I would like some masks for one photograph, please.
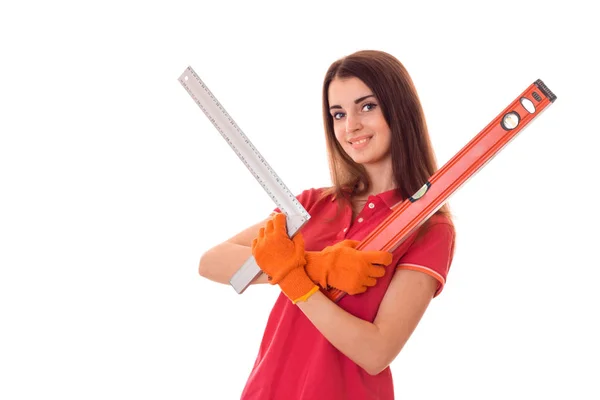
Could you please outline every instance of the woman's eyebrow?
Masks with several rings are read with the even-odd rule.
[[[359,98],[354,101],[355,104],[357,104],[366,99],[370,97],[376,97],[372,94],[370,94]],[[342,107],[338,105],[334,105],[329,108],[330,109],[341,109]]]

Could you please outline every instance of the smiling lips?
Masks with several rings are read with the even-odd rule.
[[[367,146],[367,145],[372,137],[373,136],[361,136],[359,137],[353,138],[349,140],[348,141],[352,148],[357,149],[361,149]]]

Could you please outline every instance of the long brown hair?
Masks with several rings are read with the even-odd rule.
[[[416,89],[410,76],[401,62],[393,56],[385,52],[373,50],[362,50],[341,58],[332,63],[325,76],[322,91],[323,105],[323,116],[331,177],[333,186],[325,191],[324,195],[334,194],[338,201],[344,201],[344,193],[350,188],[355,196],[368,192],[370,184],[366,171],[363,166],[354,162],[344,151],[335,137],[328,96],[329,86],[333,79],[355,77],[361,80],[371,89],[378,100],[385,119],[391,131],[391,153],[395,186],[404,200],[416,193],[438,169],[436,158],[432,148],[424,114]],[[449,206],[445,204],[436,212],[450,217]]]

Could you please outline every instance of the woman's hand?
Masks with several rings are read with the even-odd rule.
[[[376,279],[385,276],[385,267],[391,263],[393,257],[391,253],[383,251],[363,251],[355,249],[360,241],[352,240],[344,240],[319,252],[305,252],[307,262],[305,269],[309,277],[324,288],[333,287],[352,295],[362,293],[377,283]]]
[[[279,213],[265,223],[265,227],[260,229],[258,235],[252,242],[252,253],[260,269],[269,276],[269,283],[278,284],[284,293],[293,303],[304,301],[318,290],[318,286],[313,283],[306,273],[304,266],[306,265],[303,236],[298,232],[291,240],[288,235],[286,228],[286,215]]]

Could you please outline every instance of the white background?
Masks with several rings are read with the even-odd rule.
[[[156,2],[106,1],[96,2],[3,2],[0,14],[0,399],[238,399],[252,366],[278,287],[260,285],[238,296],[231,287],[199,278],[196,267],[201,253],[269,214],[274,205],[176,79],[190,64],[293,192],[330,184],[320,110],[322,76],[333,60],[359,49],[381,49],[398,57],[409,71],[420,94],[440,167],[537,78],[542,79],[559,99],[449,200],[458,230],[457,251],[445,291],[432,304],[418,328],[392,366],[399,399],[599,399],[599,283],[597,190],[598,174],[598,39],[597,16],[584,1],[425,2],[321,1],[317,3],[194,1],[160,5]]]

